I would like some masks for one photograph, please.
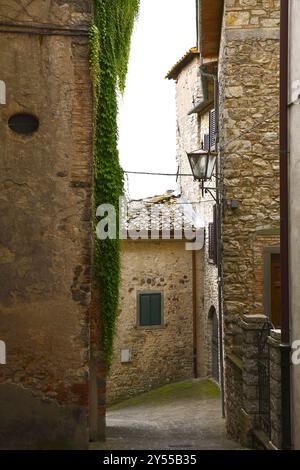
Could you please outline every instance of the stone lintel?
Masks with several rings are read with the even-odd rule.
[[[233,41],[254,40],[280,40],[280,32],[279,28],[249,28],[243,27],[243,29],[226,29],[226,41]]]

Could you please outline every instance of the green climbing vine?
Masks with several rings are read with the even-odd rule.
[[[95,20],[90,30],[90,50],[91,70],[93,77],[95,100],[95,120],[94,165],[94,211],[100,204],[112,204],[118,212],[119,198],[124,193],[123,172],[119,164],[117,119],[118,113],[118,91],[123,93],[125,86],[133,27],[139,10],[139,0],[94,0]],[[100,306],[103,323],[103,337],[107,366],[111,364],[115,328],[118,306],[120,271],[120,249],[119,240],[98,240],[95,233],[94,252],[94,266],[96,282],[100,293]],[[95,216],[95,226],[97,221]]]

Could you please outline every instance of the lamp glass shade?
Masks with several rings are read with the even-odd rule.
[[[210,153],[208,156],[208,161],[207,170],[206,179],[210,179],[209,180],[213,177],[212,176],[216,163],[217,154]]]
[[[216,154],[212,154],[204,150],[200,149],[200,150],[192,152],[187,154],[188,156],[192,172],[195,179],[200,180],[204,180],[211,179],[213,171],[215,166],[216,160]]]

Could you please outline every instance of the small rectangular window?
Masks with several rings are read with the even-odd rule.
[[[138,293],[138,322],[140,326],[158,326],[162,325],[162,294],[157,292],[149,292],[145,293]]]

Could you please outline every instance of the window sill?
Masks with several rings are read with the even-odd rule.
[[[152,325],[146,326],[137,325],[136,324],[135,329],[140,330],[161,330],[166,328],[167,326],[167,324],[163,324],[165,325]]]

